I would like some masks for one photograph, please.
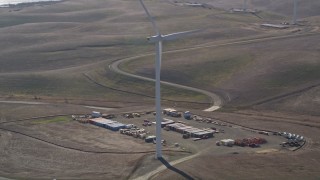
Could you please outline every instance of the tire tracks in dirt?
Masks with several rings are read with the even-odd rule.
[[[280,122],[284,122],[299,125],[303,126],[319,128],[320,130],[320,124],[314,121],[306,122],[299,121],[298,119],[293,118],[289,118],[277,116],[273,116],[260,114],[242,113],[243,112],[227,112],[230,114],[236,114],[251,117],[255,117],[257,119],[265,121]],[[232,124],[233,123],[229,122],[228,123]],[[225,120],[221,120],[223,121]],[[228,121],[225,121],[226,122]]]
[[[77,148],[65,146],[55,142],[51,142],[51,141],[34,136],[30,135],[26,133],[11,129],[6,128],[1,124],[14,123],[26,121],[44,118],[53,117],[64,116],[71,115],[69,114],[58,114],[56,115],[50,115],[46,116],[34,117],[16,120],[1,122],[0,123],[0,130],[17,134],[45,143],[62,148],[66,149],[71,150],[77,151],[85,153],[102,154],[125,154],[123,155],[130,154],[144,154],[153,153],[157,152],[155,150],[145,151],[138,151],[134,152],[124,151],[94,151]],[[190,153],[192,152],[181,150],[175,150],[165,149],[162,151],[167,152],[186,153]]]
[[[287,97],[293,96],[297,94],[299,94],[312,89],[317,87],[320,86],[320,83],[318,83],[313,85],[300,89],[287,93],[272,97],[268,99],[263,100],[252,104],[250,105],[249,106],[249,107],[254,106],[265,104],[273,101],[280,100]]]
[[[97,85],[101,87],[109,89],[120,92],[136,95],[140,96],[154,99],[155,97],[156,96],[152,96],[144,94],[124,90],[111,87],[104,85],[98,82],[89,76],[88,74],[84,73],[83,72],[83,76],[85,76],[88,80]],[[182,103],[199,104],[207,104],[209,105],[210,103],[199,102],[187,101],[171,100],[172,99],[161,98],[161,100],[162,100],[170,102],[178,102]]]
[[[101,154],[117,154],[121,155],[140,154],[144,154],[153,153],[157,152],[155,150],[143,151],[131,151],[133,152],[125,151],[96,151],[86,150],[78,148],[70,147],[66,146],[40,138],[35,136],[29,135],[25,133],[10,129],[5,128],[0,126],[0,130],[9,132],[21,135],[29,138],[35,140],[64,149],[76,151],[84,153]],[[162,151],[166,152],[185,153],[191,153],[191,152],[180,150],[173,150],[165,149]]]
[[[140,176],[136,178],[133,179],[136,180],[141,180],[152,179],[156,177],[157,175],[158,174],[167,169],[168,168],[164,165],[161,165],[161,166],[154,170],[144,175]],[[189,156],[173,161],[169,162],[170,165],[173,166],[181,163],[192,159],[200,155],[202,153],[200,152],[197,153],[193,155]]]

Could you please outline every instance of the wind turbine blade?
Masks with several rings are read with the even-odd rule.
[[[162,39],[166,41],[174,40],[177,39],[182,38],[188,36],[197,32],[204,31],[201,29],[196,30],[186,31],[180,32],[169,34],[162,36]]]
[[[160,34],[159,30],[153,18],[150,14],[148,10],[145,5],[144,6],[143,0],[140,0],[140,2],[147,15],[149,19],[152,24],[154,30],[157,35],[161,35]]]

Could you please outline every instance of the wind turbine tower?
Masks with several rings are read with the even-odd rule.
[[[175,40],[176,39],[185,37],[185,36],[199,31],[200,30],[188,31],[180,32],[164,35],[161,34],[154,20],[146,7],[143,2],[143,0],[140,0],[140,2],[151,23],[156,34],[156,35],[147,38],[149,42],[154,43],[155,43],[156,48],[155,69],[155,90],[156,98],[155,102],[156,106],[156,158],[158,159],[162,158],[161,131],[162,114],[161,107],[161,101],[160,80],[161,67],[162,53],[162,42],[165,41]]]
[[[243,9],[244,12],[248,11],[247,10],[247,0],[244,0]]]
[[[297,24],[297,0],[293,0],[293,15],[292,24],[295,24],[293,25]]]

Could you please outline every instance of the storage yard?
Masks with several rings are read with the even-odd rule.
[[[52,178],[80,176],[84,178],[100,178],[107,177],[132,179],[153,171],[158,167],[160,162],[154,160],[155,141],[155,114],[151,111],[111,111],[102,113],[93,112],[89,109],[80,109],[72,115],[65,114],[48,116],[45,111],[41,111],[40,117],[15,119],[1,122],[2,133],[0,134],[2,150],[0,151],[3,158],[2,173],[7,177],[26,176],[32,179],[38,177],[48,177],[48,171]],[[313,135],[306,131],[302,133],[299,129],[288,126],[281,128],[281,132],[253,129],[249,127],[278,129],[267,125],[268,121],[254,125],[252,120],[242,126],[244,120],[251,120],[256,118],[252,115],[229,115],[225,118],[222,112],[209,115],[192,110],[186,113],[186,109],[177,111],[178,117],[174,117],[170,114],[163,114],[162,131],[162,139],[163,151],[165,159],[170,162],[177,160],[195,157],[200,154],[202,159],[208,156],[215,159],[220,158],[227,160],[230,155],[239,158],[252,158],[258,155],[265,155],[260,158],[266,158],[281,155],[286,155],[290,156],[298,149],[297,153],[306,152],[305,148],[309,150],[311,143],[308,138]],[[10,164],[15,163],[15,167],[20,171],[11,171]],[[251,160],[245,160],[247,166],[253,165]],[[218,165],[226,161],[214,160]],[[74,169],[64,173],[63,169]],[[206,136],[197,136],[202,133],[206,133]],[[23,170],[31,173],[21,174]],[[70,109],[64,110],[60,112],[69,111]],[[300,141],[307,138],[306,142]],[[219,147],[216,142],[221,142]],[[192,162],[197,161],[196,157]],[[28,164],[32,160],[32,165]],[[209,161],[200,161],[204,163]],[[25,167],[33,167],[31,169]]]
[[[2,150],[0,153],[3,158],[2,173],[7,177],[26,176],[32,179],[38,177],[48,177],[48,171],[52,178],[81,176],[89,179],[93,177],[102,179],[106,177],[132,179],[153,171],[162,164],[154,159],[155,147],[155,113],[151,111],[112,111],[106,113],[92,112],[88,109],[80,109],[72,115],[57,115],[47,116],[43,110],[40,117],[17,119],[13,121],[1,122],[2,133],[0,134]],[[312,134],[306,132],[297,134],[298,130],[290,127],[283,128],[281,132],[276,132],[249,128],[250,126],[259,128],[267,125],[254,125],[247,123],[248,127],[239,126],[244,119],[252,119],[251,115],[243,118],[239,115],[225,118],[222,113],[215,113],[208,117],[206,113],[183,109],[178,111],[170,109],[171,113],[163,112],[162,133],[162,139],[163,153],[166,160],[171,162],[177,160],[194,157],[200,154],[204,159],[208,155],[212,158],[222,158],[226,161],[230,155],[237,155],[237,158],[246,158],[262,154],[268,154],[264,158],[278,154],[290,156],[294,151],[302,147],[302,150],[297,152],[304,152],[304,148],[310,148],[310,142],[305,143],[304,139]],[[18,171],[11,171],[10,164],[15,163]],[[236,125],[233,119],[237,119],[240,124]],[[245,160],[247,166],[253,162]],[[74,169],[64,173],[63,169]],[[225,161],[216,161],[219,165]],[[21,174],[22,171],[28,171],[29,173]],[[31,166],[32,170],[25,168]],[[204,163],[209,161],[200,161]],[[197,161],[196,157],[193,161]],[[28,163],[32,161],[32,165]]]
[[[210,118],[202,117],[198,115],[193,115],[190,111],[180,112],[171,108],[163,109],[163,122],[161,123],[162,131],[162,145],[192,152],[196,152],[209,145],[212,145],[212,151],[216,151],[218,153],[227,153],[233,151],[259,151],[269,149],[278,151],[281,150],[295,150],[304,145],[305,140],[303,136],[284,132],[271,132],[255,130],[250,129],[228,123]],[[156,136],[155,135],[155,112],[140,112],[117,114],[104,114],[94,111],[90,114],[77,116],[73,114],[72,118],[77,121],[91,124],[123,135],[130,136],[134,139],[140,139],[140,142],[155,143]],[[243,147],[251,147],[251,150]]]

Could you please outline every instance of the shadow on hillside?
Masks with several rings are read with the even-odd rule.
[[[194,180],[194,178],[182,171],[170,165],[169,162],[168,162],[163,158],[159,158],[160,161],[170,170],[174,172],[179,174],[185,178],[189,180]]]

